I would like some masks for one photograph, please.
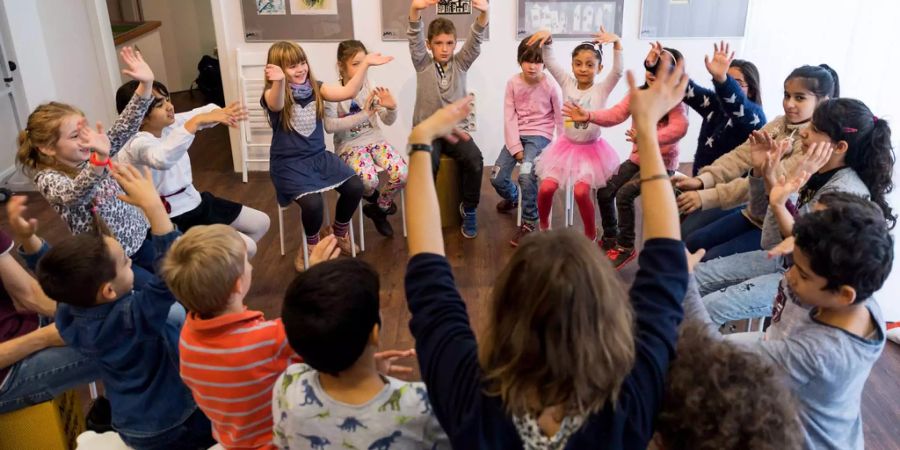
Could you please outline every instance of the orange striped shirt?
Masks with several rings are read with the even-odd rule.
[[[271,406],[273,384],[287,366],[300,360],[289,345],[280,319],[266,321],[261,312],[245,310],[241,313],[232,313],[204,320],[189,312],[182,330],[179,344],[181,377],[190,389],[196,402],[213,424],[213,434],[217,441],[227,449],[273,449]]]

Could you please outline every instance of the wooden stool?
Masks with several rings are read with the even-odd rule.
[[[461,224],[461,217],[459,211],[459,207],[461,200],[460,192],[461,180],[461,176],[456,160],[441,154],[440,160],[440,164],[435,183],[440,210],[442,227],[459,227]]]
[[[67,450],[74,449],[77,436],[85,430],[85,420],[81,413],[81,408],[75,391],[69,391],[52,400],[0,415],[0,450]]]

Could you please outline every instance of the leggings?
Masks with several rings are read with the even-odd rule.
[[[590,184],[580,181],[575,183],[574,188],[574,195],[584,226],[584,233],[592,242],[596,237],[596,232],[595,217]],[[539,187],[537,200],[539,213],[540,227],[543,231],[549,228],[549,218],[554,194],[559,187],[558,181],[548,178],[542,180]]]
[[[357,173],[364,186],[364,195],[368,197],[379,187],[378,169],[382,167],[388,174],[388,180],[378,199],[378,206],[383,210],[389,209],[393,202],[396,195],[406,184],[408,169],[407,163],[391,145],[383,140],[366,145],[347,148],[340,154],[341,159]]]
[[[353,176],[335,189],[339,195],[335,212],[335,222],[345,224],[350,222],[358,206],[363,194],[363,183],[357,176]],[[301,218],[306,236],[313,236],[319,233],[324,217],[324,200],[322,192],[305,195],[295,200],[301,209]]]

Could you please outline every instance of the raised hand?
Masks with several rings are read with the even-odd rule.
[[[674,57],[668,52],[660,54],[656,72],[656,81],[646,89],[638,89],[633,72],[627,71],[626,78],[629,87],[630,103],[630,111],[634,120],[643,120],[655,124],[673,108],[683,100],[689,79],[684,70],[684,61],[678,61],[673,70]]]
[[[661,54],[662,54],[663,48],[660,42],[656,41],[650,43],[650,49],[645,59],[645,67],[654,67],[657,63]]]
[[[140,52],[135,50],[131,47],[125,47],[120,51],[120,55],[127,68],[122,70],[123,74],[143,83],[152,83],[154,76],[153,72],[149,65],[145,62]]]
[[[817,142],[810,145],[807,149],[795,170],[795,171],[805,171],[812,174],[817,172],[828,163],[833,153],[833,145],[829,142]]]
[[[162,207],[162,203],[158,193],[154,185],[150,169],[145,167],[142,172],[130,165],[119,165],[112,173],[113,177],[123,189],[125,193],[118,196],[120,200],[143,209],[145,212],[149,209],[157,206]]]
[[[636,143],[637,141],[637,130],[633,128],[629,128],[631,129],[626,130],[626,140],[627,142]]]
[[[777,183],[780,172],[781,161],[783,157],[790,149],[792,145],[790,139],[784,139],[777,142],[771,141],[769,149],[763,169],[763,176],[765,180],[767,188],[771,189],[771,187]]]
[[[237,125],[237,122],[247,120],[248,116],[249,116],[247,108],[239,102],[235,101],[230,104],[222,109],[229,117],[227,125],[233,127]]]
[[[340,249],[337,245],[337,239],[332,233],[324,238],[322,238],[318,244],[314,246],[310,253],[309,266],[313,266],[319,263],[335,259],[340,255]]]
[[[381,53],[370,53],[365,56],[364,63],[371,66],[377,66],[385,64],[395,59],[391,56],[382,55]]]
[[[280,81],[285,79],[285,75],[281,67],[273,64],[267,64],[265,67],[265,76],[266,80],[271,81]]]
[[[376,367],[379,373],[401,379],[405,379],[413,374],[413,368],[408,366],[399,365],[396,363],[399,359],[414,358],[416,354],[414,349],[406,350],[389,350],[377,353],[374,355]]]
[[[482,13],[483,14],[487,14],[489,10],[489,4],[488,0],[472,0],[471,5],[474,9]]]
[[[384,107],[390,110],[394,110],[398,107],[395,99],[389,89],[382,87],[377,87],[373,90],[378,99],[379,104]]]
[[[111,146],[109,138],[104,131],[101,121],[96,123],[96,128],[91,128],[84,119],[79,125],[78,132],[78,142],[82,147],[89,148],[100,155],[108,158]]]
[[[420,11],[427,8],[431,6],[435,6],[438,2],[438,0],[413,0],[411,3],[411,8]]]
[[[38,220],[33,218],[28,219],[24,216],[27,210],[27,197],[22,195],[16,195],[9,199],[6,206],[7,215],[10,228],[16,241],[23,244],[36,235],[38,228]]]
[[[552,35],[550,31],[546,29],[542,29],[537,31],[531,36],[527,42],[527,46],[531,46],[537,43],[539,47],[543,47],[543,45],[548,44],[552,44]]]
[[[727,72],[734,58],[734,53],[732,50],[729,54],[730,46],[727,42],[722,41],[718,44],[714,44],[714,52],[711,60],[707,54],[704,58],[704,61],[707,69],[717,83],[722,83],[726,80]]]
[[[601,44],[617,43],[620,42],[620,38],[618,35],[606,31],[605,27],[601,26],[599,31],[593,35],[593,40]]]
[[[784,205],[792,193],[798,193],[800,189],[809,179],[811,174],[803,170],[795,171],[790,177],[780,176],[770,189],[769,196],[769,201],[771,205]]]
[[[579,122],[584,122],[588,121],[590,117],[589,112],[573,102],[567,101],[563,106],[562,111],[562,115],[570,118],[574,121]]]
[[[689,214],[702,208],[702,202],[699,193],[695,191],[687,191],[681,193],[676,199],[680,214],[684,215]]]
[[[757,130],[753,130],[748,140],[750,145],[751,161],[751,165],[753,168],[756,176],[760,176],[764,173],[769,157],[769,153],[779,147],[774,138],[765,131]]]

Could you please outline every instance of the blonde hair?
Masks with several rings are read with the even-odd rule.
[[[50,102],[38,106],[29,116],[27,122],[25,130],[21,131],[17,138],[18,151],[16,156],[19,164],[24,168],[25,172],[31,175],[43,169],[52,168],[73,177],[80,171],[77,169],[58,163],[54,157],[41,152],[39,147],[52,147],[56,145],[60,137],[60,128],[64,119],[72,115],[84,116],[83,112],[73,106],[58,102]]]
[[[308,65],[307,79],[309,80],[315,98],[317,119],[324,118],[324,103],[320,93],[320,89],[304,50],[296,43],[285,41],[274,42],[268,51],[267,58],[267,64],[272,64],[280,67],[285,70],[292,65],[303,63]],[[285,92],[285,105],[281,112],[281,125],[286,131],[291,129],[292,106],[294,103],[290,85],[285,79],[283,85]],[[272,86],[271,80],[266,80],[264,89],[267,90]]]
[[[566,415],[580,415],[600,411],[608,401],[615,403],[623,381],[632,368],[634,358],[633,313],[627,292],[609,262],[602,258],[600,250],[580,233],[570,230],[533,234],[522,243],[496,281],[487,322],[492,325],[484,332],[480,348],[480,362],[484,372],[487,394],[500,397],[507,412],[513,415],[538,414],[547,407],[560,406]]]
[[[194,226],[172,245],[163,261],[161,269],[163,278],[178,300],[190,311],[198,314],[204,318],[215,316],[224,309],[231,294],[236,280],[241,277],[245,269],[246,244],[236,230],[226,225],[216,224],[205,226]]]

